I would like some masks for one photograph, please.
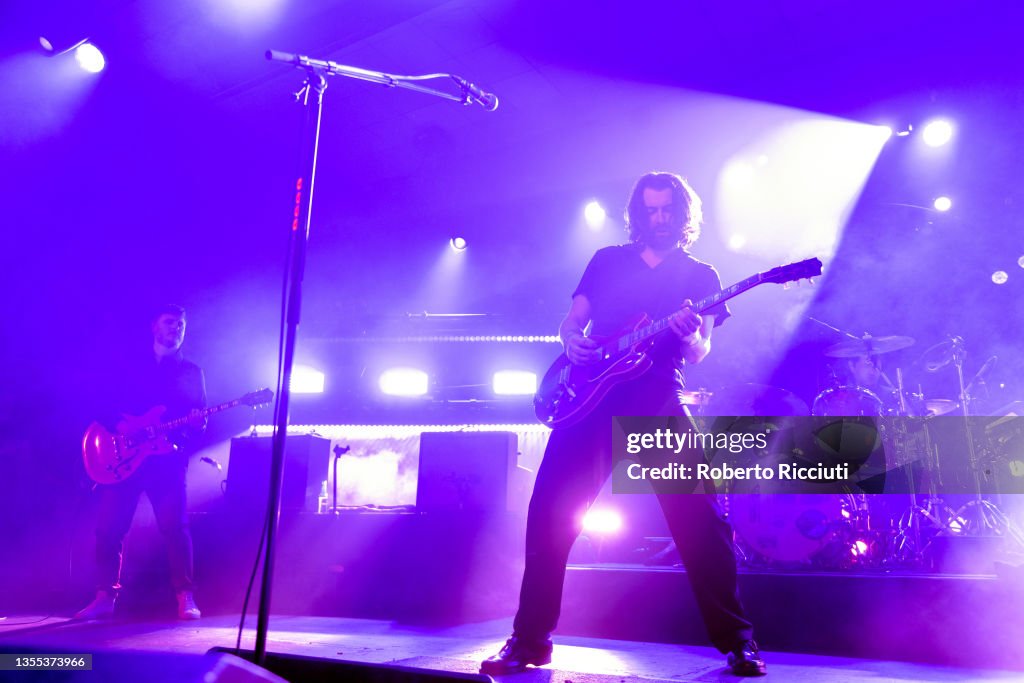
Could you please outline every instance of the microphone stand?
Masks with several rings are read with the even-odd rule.
[[[298,327],[301,317],[302,287],[310,227],[311,213],[324,94],[327,87],[327,76],[343,76],[423,93],[467,104],[476,101],[467,81],[448,74],[432,74],[425,76],[398,76],[356,68],[294,54],[268,50],[265,55],[268,60],[287,62],[305,71],[306,75],[302,88],[295,95],[296,101],[305,108],[299,174],[294,187],[294,210],[289,232],[288,264],[286,268],[284,325],[285,331],[280,357],[269,485],[268,516],[254,653],[255,663],[266,667],[266,646],[280,509],[281,488],[289,412],[290,386]],[[461,96],[413,83],[436,78],[452,79],[459,85]]]

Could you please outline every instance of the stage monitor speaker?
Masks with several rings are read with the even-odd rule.
[[[417,496],[417,509],[424,512],[455,511],[500,512],[510,510],[510,495],[515,489],[518,436],[512,432],[423,432],[420,439]]]
[[[487,675],[476,673],[459,673],[386,664],[373,664],[267,652],[265,668],[292,683],[302,683],[318,681],[358,681],[362,683],[453,683],[457,681],[472,681],[480,683],[494,683],[494,679]],[[242,650],[236,653],[250,662],[254,659],[252,651]],[[214,648],[209,653],[228,652],[235,653],[234,649]]]
[[[38,645],[20,647],[6,642],[0,649],[4,669],[0,669],[0,680],[82,683],[136,683],[143,680],[149,683],[290,683],[286,679],[243,658],[224,652],[212,650],[205,654],[166,653],[111,650],[98,650],[94,647],[75,647],[67,646],[42,648]],[[74,660],[76,655],[89,655],[91,669],[31,670],[13,671],[9,668],[14,655],[34,657],[53,657],[58,650]]]
[[[330,440],[312,435],[289,435],[286,441],[281,497],[281,507],[283,511],[305,511],[316,512],[322,482],[327,479],[330,465]],[[230,459],[228,467],[226,496],[229,504],[234,510],[261,513],[265,510],[268,499],[272,437],[240,437],[231,440]]]

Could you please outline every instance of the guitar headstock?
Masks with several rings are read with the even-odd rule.
[[[822,262],[817,258],[814,258],[774,268],[761,274],[761,281],[779,284],[785,284],[803,279],[807,279],[821,275],[822,271]]]
[[[273,401],[274,393],[268,388],[264,388],[257,391],[249,393],[239,399],[240,403],[243,403],[251,407],[259,407],[270,403]]]

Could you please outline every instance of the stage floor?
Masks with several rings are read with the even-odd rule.
[[[282,616],[271,618],[268,651],[376,664],[392,664],[457,672],[476,672],[480,660],[498,650],[510,628],[506,619],[442,628],[414,626],[379,620]],[[738,680],[726,671],[722,655],[708,647],[565,636],[557,637],[552,665],[503,678],[523,683],[623,683],[629,681],[711,681]],[[238,616],[218,616],[195,622],[161,621],[121,621],[78,623],[61,618],[24,615],[0,618],[0,646],[8,651],[17,644],[59,652],[92,653],[96,659],[106,649],[199,654],[215,646],[233,646],[237,634]],[[914,663],[831,657],[766,651],[770,680],[798,683],[972,681],[995,683],[1020,682],[1022,673],[932,666]],[[247,628],[241,646],[253,648],[253,628]]]

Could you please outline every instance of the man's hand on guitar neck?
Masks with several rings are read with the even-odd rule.
[[[681,310],[673,314],[669,318],[669,326],[685,345],[693,346],[701,341],[701,337],[700,332],[703,319],[690,308],[693,303],[689,300],[685,300],[682,305]]]
[[[681,310],[669,317],[669,326],[681,341],[683,356],[687,363],[695,364],[701,362],[710,351],[710,343],[711,333],[714,326],[715,316],[710,314],[703,316],[699,315],[691,309],[692,304],[691,300],[685,300],[681,306]]]
[[[198,435],[204,432],[208,423],[208,418],[203,413],[201,409],[197,408],[190,410],[187,416],[187,426]]]

